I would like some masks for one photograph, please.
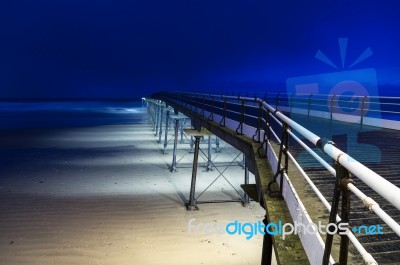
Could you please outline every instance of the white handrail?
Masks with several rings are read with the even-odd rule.
[[[394,206],[400,210],[400,188],[391,183],[370,169],[336,147],[330,142],[321,143],[323,139],[289,118],[279,111],[277,111],[267,103],[263,102],[264,106],[274,113],[278,117],[292,128],[298,132],[316,146],[320,143],[322,144],[321,149],[334,160],[337,161],[354,175],[370,187]]]

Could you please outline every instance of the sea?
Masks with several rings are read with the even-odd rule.
[[[4,100],[0,101],[0,131],[16,129],[40,129],[55,128],[82,127],[128,123],[136,123],[142,120],[146,109],[140,98],[130,100]]]

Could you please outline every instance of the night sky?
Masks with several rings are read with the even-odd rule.
[[[350,69],[372,68],[376,70],[380,93],[400,95],[400,8],[396,1],[362,1],[328,0],[308,1],[294,0],[290,1],[222,0],[187,0],[175,1],[157,0],[130,1],[44,0],[28,1],[13,0],[0,3],[0,97],[140,97],[161,90],[208,91],[285,91],[287,78],[327,73],[345,70],[369,47],[374,54]],[[345,62],[342,66],[337,38],[349,38]],[[315,58],[316,50],[321,50],[338,68],[338,70]]]

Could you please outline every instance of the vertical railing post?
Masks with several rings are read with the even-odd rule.
[[[289,131],[289,127],[286,123],[284,124],[283,125],[283,129],[285,132],[284,134],[285,136],[283,140],[284,144],[284,147],[283,152],[285,160],[284,163],[284,173],[287,173],[288,171],[288,164],[289,154],[288,156],[289,148],[289,136],[288,129]],[[283,182],[284,177],[282,173],[281,175],[280,182],[280,194],[282,194]]]
[[[201,114],[203,118],[205,114],[205,95],[203,95],[202,100],[202,107]]]
[[[227,104],[227,100],[225,96],[224,98],[223,112],[223,116],[220,122],[220,125],[223,127],[227,126],[226,125],[226,120]]]
[[[363,100],[362,98],[361,110],[360,117],[361,115],[360,120],[360,125],[363,125],[364,117],[365,106],[365,102],[367,98],[367,96],[364,96]]]
[[[263,113],[262,102],[259,102],[258,113],[257,124],[257,128],[256,132],[253,136],[253,141],[257,142],[261,142],[261,138],[262,122],[262,117]],[[258,139],[255,139],[256,138]]]
[[[245,116],[245,106],[244,101],[245,100],[241,99],[241,108],[240,119],[239,124],[236,130],[236,133],[242,135],[243,133],[243,127],[245,120],[244,122]]]
[[[288,172],[288,142],[289,134],[288,132],[289,128],[287,124],[283,122],[282,126],[282,130],[281,141],[279,150],[277,167],[276,172],[273,178],[268,184],[267,189],[269,193],[270,196],[273,197],[282,198],[283,182],[284,174]],[[279,190],[277,191],[272,190],[272,185],[277,182],[277,178],[280,176]],[[285,157],[283,168],[281,164],[283,160],[282,157],[285,156],[284,159]]]
[[[266,112],[266,124],[267,134],[267,138],[268,142],[270,142],[271,136],[271,125],[270,123],[271,119],[270,115],[270,111],[269,108]]]
[[[261,115],[259,114],[261,118],[261,125],[263,129],[263,135],[261,144],[257,151],[258,155],[262,157],[263,157],[266,155],[266,151],[268,146],[268,142],[270,141],[270,137],[269,116],[269,111],[267,108],[266,111],[263,107],[263,103],[261,101],[260,103],[261,111]],[[264,123],[262,118],[264,114],[264,112],[266,114]]]
[[[336,217],[340,196],[340,189],[338,177],[337,178],[334,191],[331,210],[329,219],[329,223],[336,223]],[[324,252],[323,260],[322,264],[324,265],[328,265],[329,261],[329,257],[331,253],[332,247],[333,238],[333,234],[329,233],[327,233],[326,238]]]
[[[336,218],[338,211],[339,204],[341,193],[342,195],[342,202],[341,219],[340,223],[344,223],[348,224],[350,215],[350,192],[347,187],[349,183],[353,183],[353,181],[351,180],[349,171],[339,163],[339,158],[335,163],[336,175],[336,179],[330,213],[329,220],[329,224],[334,224],[338,230],[338,223],[336,223]],[[337,230],[341,235],[340,245],[339,260],[339,265],[347,265],[348,253],[349,238],[345,234],[341,234],[346,231],[341,231]],[[336,231],[329,231],[326,236],[325,246],[323,258],[322,265],[329,265],[329,258],[331,254],[334,233],[332,233]]]
[[[243,128],[245,121],[245,102],[242,98],[241,103],[241,119],[240,134],[243,134]]]
[[[310,94],[308,100],[308,118],[310,116],[311,106],[312,96],[314,95]]]
[[[211,101],[212,107],[211,112],[208,118],[210,120],[214,120],[215,104],[215,98],[213,95]]]
[[[349,183],[354,184],[350,177],[350,174],[348,170],[338,163],[337,172],[339,172],[340,177],[341,181],[340,185],[341,187],[342,196],[341,223],[349,223],[350,215],[350,191],[347,187]],[[340,265],[347,265],[348,255],[349,242],[349,238],[345,235],[341,235],[340,249],[340,253],[339,260]]]
[[[334,103],[336,95],[332,95],[330,103],[330,111],[331,109],[330,117],[331,121],[333,118],[333,114],[334,110],[335,106],[334,108]]]

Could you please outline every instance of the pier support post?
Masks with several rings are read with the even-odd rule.
[[[216,146],[215,152],[218,153],[221,151],[220,148],[220,142],[218,137],[216,136],[215,142]]]
[[[176,157],[177,149],[178,139],[179,123],[179,119],[177,118],[174,119],[175,123],[175,127],[174,134],[175,132],[174,139],[173,157],[173,159],[170,172],[176,172]]]
[[[242,160],[240,161],[240,165],[244,170],[245,166],[245,155],[246,154],[242,153]]]
[[[244,177],[244,181],[245,185],[248,185],[249,183],[249,169],[245,160],[245,164],[244,173],[245,171]],[[250,203],[250,199],[248,194],[245,191],[243,199],[243,206],[245,206],[249,204]]]
[[[262,254],[261,265],[271,265],[272,261],[272,252],[273,246],[272,235],[267,232],[267,226],[269,222],[267,218],[267,216],[266,215],[263,221],[264,225],[264,232],[263,243]]]
[[[195,139],[194,144],[194,154],[192,172],[192,177],[191,184],[189,201],[186,205],[187,210],[198,210],[197,203],[195,196],[196,179],[197,175],[198,159],[200,148],[200,140],[205,137],[203,136],[205,135],[209,135],[207,136],[211,137],[211,133],[207,130],[203,128],[202,127],[200,131],[193,129],[185,129],[185,133],[190,136]]]
[[[160,117],[161,101],[158,101],[157,103],[156,110],[156,114],[155,129],[155,136],[159,135],[158,134],[159,121]]]
[[[194,140],[193,136],[190,136],[190,148],[189,153],[193,153],[194,151]]]
[[[178,142],[180,123],[181,123],[183,119],[187,118],[186,116],[182,115],[177,115],[173,114],[175,115],[170,115],[170,118],[175,121],[174,136],[174,142],[173,155],[173,159],[170,171],[172,172],[176,172],[176,168],[177,160],[176,161],[177,149]]]
[[[180,142],[180,143],[184,143],[184,127],[186,123],[186,119],[182,119],[181,123],[180,124],[180,139],[181,137]]]
[[[165,132],[164,143],[163,148],[164,146],[163,153],[164,154],[166,154],[166,148],[168,144],[168,138],[169,124],[170,112],[167,108],[166,113],[166,119]]]
[[[164,107],[162,106],[160,106],[160,118],[159,133],[159,138],[158,142],[161,143],[162,135],[163,130],[162,132],[163,119]]]
[[[193,162],[192,175],[190,192],[190,196],[189,201],[186,205],[187,210],[191,210],[190,211],[194,210],[198,210],[198,208],[196,204],[195,193],[196,182],[197,172],[198,158],[199,150],[200,138],[203,137],[199,135],[195,135],[195,142],[194,157]]]
[[[211,154],[211,135],[209,135],[208,138],[208,147],[207,162],[207,169],[205,170],[209,171],[212,171],[212,167]]]

